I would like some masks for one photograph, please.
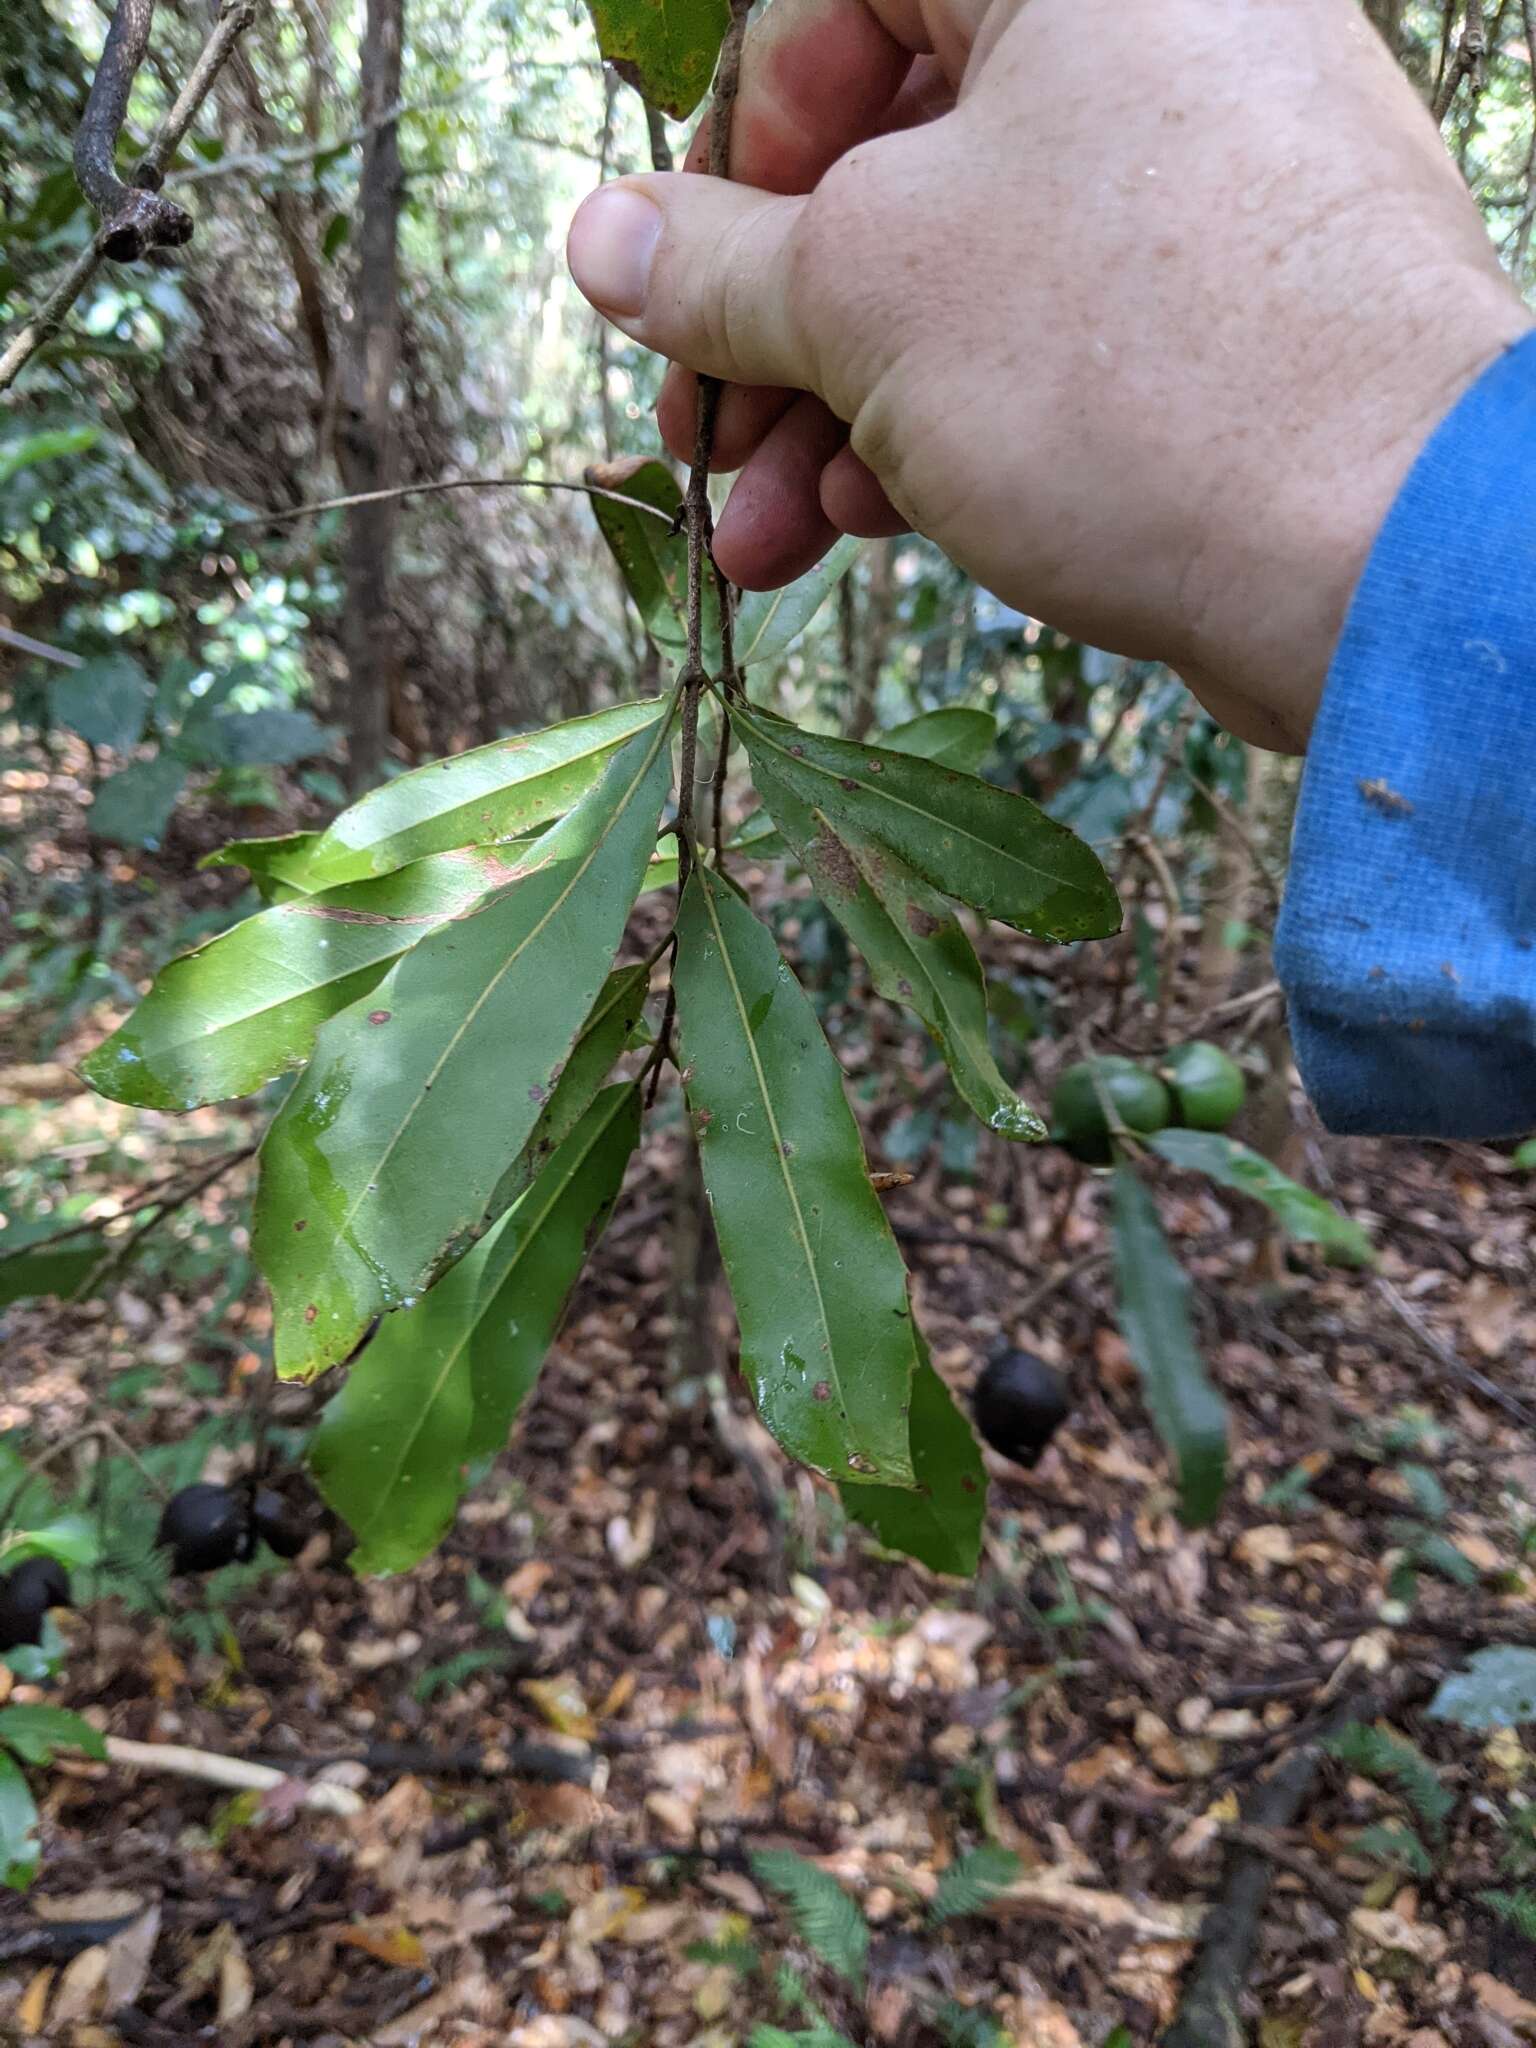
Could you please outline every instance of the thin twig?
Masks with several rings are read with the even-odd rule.
[[[719,739],[712,789],[712,834],[715,868],[723,871],[725,860],[724,827],[724,801],[731,741],[731,726],[730,713],[723,701],[717,704],[717,715],[719,723]]]
[[[97,1291],[127,1265],[143,1240],[164,1222],[211,1186],[236,1165],[252,1157],[258,1148],[253,1144],[237,1150],[216,1161],[173,1195],[169,1194],[154,1204],[155,1213],[126,1235],[120,1244],[112,1246],[101,1261],[85,1276],[69,1297],[74,1303]]]
[[[650,154],[653,169],[659,172],[671,172],[674,167],[674,160],[667,134],[664,114],[646,102],[645,108]]]
[[[220,522],[227,527],[256,524],[283,524],[300,518],[381,501],[431,495],[465,489],[534,489],[576,493],[620,504],[670,524],[670,515],[645,501],[583,482],[577,482],[517,475],[513,476],[482,476],[431,481],[315,501],[293,508],[236,515]]]
[[[154,0],[118,0],[75,139],[73,159],[78,184],[99,218],[98,242],[104,256],[126,264],[140,260],[151,248],[181,246],[192,238],[193,217],[158,192],[164,172],[147,157],[140,161],[131,186],[123,183],[116,173],[115,154],[134,80],[147,52],[154,14]]]
[[[238,40],[255,19],[257,0],[223,0],[219,20],[208,38],[185,85],[131,176],[134,187],[152,189],[162,182],[165,167],[180,144]],[[112,251],[107,244],[107,229],[103,229],[65,272],[43,303],[0,353],[0,391],[8,390],[34,355],[61,326],[78,297]]]
[[[1254,873],[1268,899],[1272,914],[1278,916],[1280,911],[1282,890],[1249,830],[1222,794],[1186,766],[1185,773],[1191,784],[1210,804],[1218,820],[1229,832],[1247,855]]]
[[[87,1423],[46,1448],[28,1463],[25,1478],[12,1497],[13,1502],[29,1482],[65,1453],[96,1437],[104,1437],[134,1464],[150,1490],[162,1503],[169,1497],[167,1489],[149,1468],[139,1454],[110,1421],[96,1420]]]
[[[681,682],[683,690],[678,802],[679,896],[687,884],[694,855],[693,817],[697,768],[697,727],[701,694],[709,679],[704,660],[703,638],[705,563],[714,569],[710,546],[713,529],[708,480],[723,382],[705,374],[698,379],[693,455],[684,501],[688,554],[687,577],[687,655]],[[721,47],[709,124],[708,175],[719,178],[728,177],[733,108],[739,87],[742,50],[751,0],[731,0],[731,23]],[[722,631],[728,631],[729,601],[722,606]]]
[[[8,628],[0,626],[0,643],[27,655],[50,661],[67,668],[74,669],[85,665],[82,657],[37,640]]]
[[[1355,1692],[1346,1692],[1335,1703],[1311,1737],[1292,1749],[1270,1779],[1255,1793],[1229,1856],[1221,1901],[1206,1920],[1201,1947],[1174,2022],[1164,2038],[1164,2048],[1244,2048],[1249,2033],[1240,2008],[1257,1949],[1261,1923],[1275,1869],[1284,1860],[1275,1854],[1274,1834],[1293,1825],[1309,1794],[1321,1762],[1321,1744],[1325,1737],[1366,1711]],[[1264,1838],[1260,1848],[1253,1837],[1254,1829]]]
[[[1483,0],[1466,0],[1461,30],[1454,56],[1444,67],[1432,108],[1433,117],[1437,124],[1443,123],[1464,80],[1471,79],[1475,99],[1486,81],[1487,32]]]
[[[1528,1431],[1536,1431],[1536,1413],[1477,1369],[1467,1365],[1436,1336],[1394,1285],[1383,1276],[1375,1275],[1372,1282],[1373,1289],[1393,1316],[1450,1378],[1474,1391],[1498,1407]]]

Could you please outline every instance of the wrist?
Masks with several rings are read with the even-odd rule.
[[[1243,436],[1224,489],[1214,492],[1180,600],[1185,634],[1173,663],[1210,708],[1242,738],[1279,751],[1304,752],[1349,606],[1386,517],[1431,434],[1483,372],[1532,327],[1532,318],[1500,274],[1480,266],[1443,269],[1421,279],[1415,303],[1375,327],[1375,362],[1361,346],[1323,348],[1293,389],[1332,394],[1304,423],[1273,419]]]

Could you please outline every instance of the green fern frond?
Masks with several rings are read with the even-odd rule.
[[[1378,1824],[1366,1828],[1355,1838],[1351,1846],[1356,1853],[1370,1855],[1383,1862],[1424,1878],[1432,1877],[1434,1869],[1433,1860],[1419,1838],[1411,1829],[1396,1825]]]
[[[791,1850],[764,1850],[751,1855],[751,1867],[756,1880],[784,1900],[798,1933],[820,1960],[851,1984],[862,1985],[870,1940],[869,1928],[858,1905],[833,1877]]]
[[[1393,1786],[1434,1837],[1440,1835],[1454,1807],[1454,1798],[1443,1785],[1434,1766],[1407,1740],[1379,1727],[1352,1722],[1327,1742],[1327,1749],[1349,1768],[1372,1780]]]
[[[1482,1891],[1477,1894],[1479,1900],[1528,1941],[1536,1942],[1536,1892],[1523,1889],[1512,1891],[1495,1889]]]
[[[991,1900],[1016,1880],[1022,1868],[1020,1858],[997,1843],[985,1842],[958,1858],[942,1875],[929,1909],[929,1920],[936,1926],[955,1918],[974,1915],[984,1910]]]
[[[1008,2048],[1010,2038],[998,2021],[979,2009],[966,2009],[952,1999],[945,2001],[933,2014],[933,2024],[947,2048]]]

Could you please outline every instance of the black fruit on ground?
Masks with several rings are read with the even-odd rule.
[[[1172,1094],[1177,1122],[1190,1129],[1224,1131],[1243,1107],[1247,1085],[1241,1069],[1222,1049],[1209,1041],[1196,1041],[1169,1051],[1158,1070]]]
[[[1092,1164],[1108,1164],[1112,1155],[1105,1105],[1106,1097],[1121,1125],[1144,1136],[1165,1128],[1174,1109],[1168,1091],[1158,1077],[1126,1057],[1106,1055],[1070,1066],[1059,1078],[1051,1098],[1051,1136],[1075,1157]]]
[[[157,1543],[172,1552],[173,1568],[179,1572],[207,1573],[250,1558],[254,1547],[254,1530],[244,1497],[231,1488],[201,1481],[180,1490],[166,1503],[157,1532]]]
[[[275,1489],[263,1487],[257,1490],[252,1507],[252,1518],[256,1533],[280,1558],[289,1559],[297,1556],[304,1546],[311,1532],[305,1517]]]
[[[0,1578],[0,1652],[24,1645],[40,1645],[44,1619],[51,1608],[71,1605],[70,1583],[63,1567],[55,1558],[35,1557],[24,1561]]]
[[[1010,1349],[995,1353],[981,1373],[972,1395],[973,1412],[980,1434],[995,1451],[1028,1468],[1034,1465],[1072,1409],[1066,1378],[1032,1352]]]

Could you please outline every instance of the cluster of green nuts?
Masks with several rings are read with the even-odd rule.
[[[1051,1137],[1075,1158],[1089,1165],[1106,1166],[1112,1161],[1112,1127],[1120,1127],[1136,1135],[1149,1136],[1171,1125],[1206,1131],[1224,1131],[1242,1109],[1247,1088],[1242,1071],[1221,1048],[1203,1039],[1171,1049],[1152,1067],[1121,1056],[1105,1055],[1074,1064],[1061,1075],[1051,1098]]]

